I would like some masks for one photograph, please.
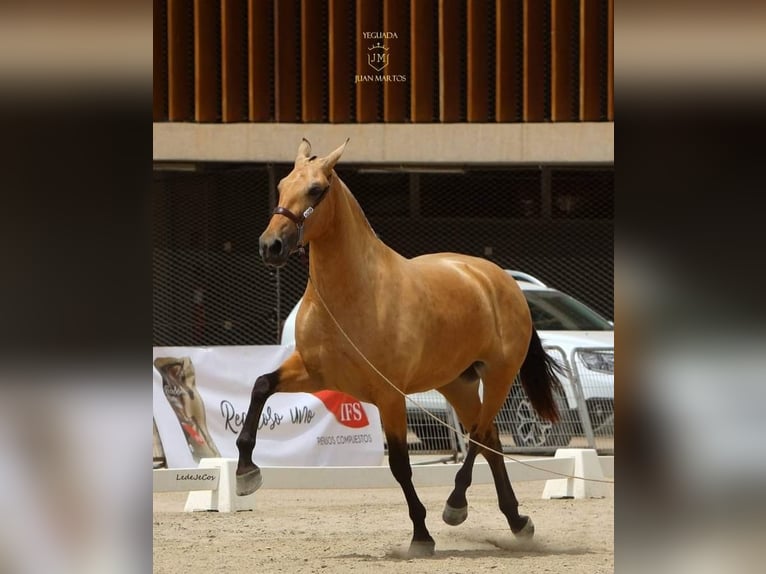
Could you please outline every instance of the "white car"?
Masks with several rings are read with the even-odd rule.
[[[537,279],[523,272],[506,270],[519,284],[529,304],[533,322],[547,351],[558,361],[570,365],[580,380],[582,392],[594,433],[613,433],[614,385],[614,332],[613,324],[578,300],[546,285]],[[513,385],[507,401],[497,418],[498,427],[501,433],[510,433],[518,447],[546,447],[567,446],[572,434],[582,434],[582,425],[577,412],[578,400],[576,388],[572,383],[573,374],[561,378],[565,396],[559,398],[559,408],[563,421],[555,425],[541,421],[535,414],[519,383]],[[450,431],[438,425],[415,404],[407,401],[408,424],[427,449],[443,449],[450,444]],[[449,421],[447,400],[436,390],[409,395],[413,400],[444,421]],[[295,345],[295,320],[301,301],[299,301],[288,316],[284,324],[281,345]]]

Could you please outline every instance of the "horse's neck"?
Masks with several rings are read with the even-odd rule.
[[[397,255],[377,238],[358,203],[339,179],[330,193],[336,193],[334,220],[330,228],[321,236],[311,242],[310,253],[310,272],[315,285],[324,293],[330,291],[338,294],[364,286],[369,287],[374,278],[379,275],[377,268],[385,259]]]

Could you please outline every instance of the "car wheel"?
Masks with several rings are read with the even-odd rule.
[[[544,447],[563,447],[568,445],[572,435],[570,425],[566,421],[566,413],[562,413],[562,421],[555,424],[540,418],[534,410],[528,397],[522,393],[516,393],[510,399],[511,433],[516,446],[537,448]]]
[[[614,436],[614,399],[593,398],[585,401],[590,418],[592,427],[595,434],[603,436]]]

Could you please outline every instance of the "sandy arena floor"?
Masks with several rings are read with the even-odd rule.
[[[183,513],[186,493],[154,494],[154,573],[166,574],[278,572],[293,573],[313,572],[330,573],[462,573],[499,572],[599,574],[614,571],[613,535],[614,487],[610,485],[610,497],[603,499],[575,500],[544,500],[540,498],[545,482],[520,482],[514,486],[522,513],[530,515],[535,522],[536,534],[533,541],[522,543],[515,539],[497,505],[494,487],[490,485],[474,485],[468,491],[469,517],[461,526],[451,527],[441,521],[441,510],[451,489],[444,487],[419,487],[418,492],[428,511],[427,525],[436,543],[435,556],[408,560],[405,555],[411,535],[411,525],[401,490],[397,488],[358,490],[269,490],[266,484],[259,492],[259,509],[251,512],[227,513]]]

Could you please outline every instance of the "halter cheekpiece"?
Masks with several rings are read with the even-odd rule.
[[[328,185],[322,192],[313,205],[306,208],[301,215],[297,215],[285,207],[278,206],[273,210],[272,215],[281,215],[286,217],[292,221],[296,226],[298,233],[298,241],[297,243],[300,250],[304,250],[303,237],[303,229],[305,221],[314,211],[315,209],[324,198],[331,187],[332,173],[328,178]]]

